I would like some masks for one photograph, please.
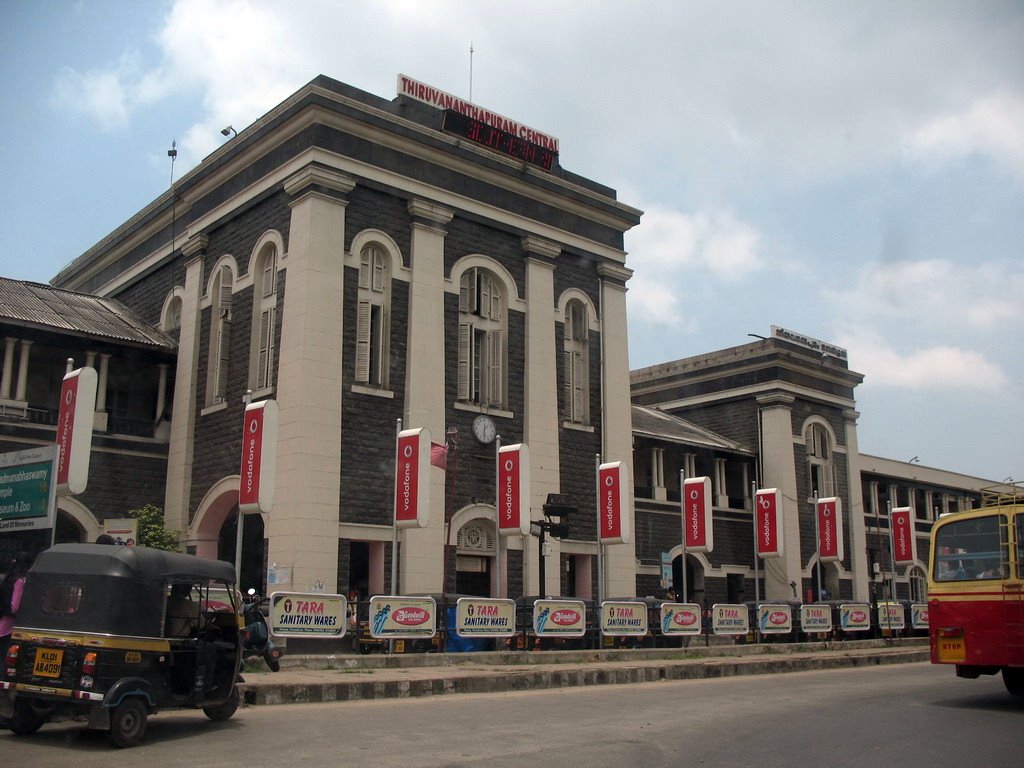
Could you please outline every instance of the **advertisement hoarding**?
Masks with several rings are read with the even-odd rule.
[[[97,384],[97,372],[89,367],[83,367],[65,374],[62,384],[56,438],[58,448],[56,481],[58,496],[81,494],[87,487],[91,453]]]
[[[701,609],[700,604],[665,602],[661,604],[660,615],[661,634],[668,636],[687,635],[700,635],[702,630]]]
[[[270,595],[269,627],[272,634],[279,637],[316,638],[330,639],[343,637],[346,630],[347,600],[343,595],[335,594],[301,593],[293,592],[275,592]]]
[[[586,607],[582,601],[566,600],[538,600],[534,602],[533,619],[534,634],[541,637],[582,637],[586,631]]]
[[[628,466],[623,462],[611,462],[599,465],[599,521],[600,539],[602,544],[628,543],[630,536],[628,513],[629,508],[628,489]]]
[[[459,598],[456,604],[456,612],[455,631],[461,637],[512,637],[515,633],[515,622],[516,608],[514,600],[508,599],[482,598],[470,597],[472,598]]]
[[[911,507],[892,508],[890,515],[890,522],[892,541],[893,560],[896,565],[910,565],[916,563],[916,545],[914,511]]]
[[[432,638],[436,633],[436,603],[432,597],[375,596],[370,599],[369,611],[371,636],[375,638],[394,638],[423,639]]]
[[[56,471],[55,467],[58,450],[56,444],[41,447],[0,454],[0,532],[9,532],[52,528],[55,511]]]
[[[819,561],[825,562],[841,561],[844,557],[844,543],[842,517],[842,506],[841,499],[834,497],[817,499],[816,506],[818,537],[818,547]]]
[[[497,458],[498,496],[498,531],[500,535],[529,535],[531,518],[530,507],[530,468],[529,449],[525,443],[500,447]]]
[[[709,477],[685,479],[682,497],[684,536],[685,546],[688,552],[710,553],[713,549],[713,536],[711,482]]]
[[[276,461],[279,409],[275,400],[265,400],[247,405],[244,413],[242,443],[239,497],[239,508],[241,513],[269,513],[273,505],[276,485]]]
[[[757,553],[761,558],[774,558],[783,556],[782,516],[782,499],[781,490],[776,488],[760,489],[755,494]]]
[[[429,430],[425,427],[401,431],[396,442],[395,503],[394,514],[395,525],[399,528],[417,527],[426,528],[429,521],[429,471],[431,451],[431,442]]]
[[[647,606],[645,602],[633,601],[603,601],[600,608],[600,627],[602,635],[615,636],[641,636],[646,635],[648,628]]]

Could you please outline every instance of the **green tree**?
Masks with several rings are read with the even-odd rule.
[[[167,530],[165,526],[164,513],[162,509],[148,503],[142,508],[130,510],[126,513],[127,517],[138,520],[138,545],[167,551],[180,552],[179,535],[178,531]]]

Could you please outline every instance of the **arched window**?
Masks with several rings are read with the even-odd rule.
[[[273,386],[277,309],[277,250],[275,245],[269,244],[259,252],[253,267],[253,321],[250,346],[250,387],[253,391]]]
[[[811,486],[810,491],[812,495],[816,494],[820,499],[836,496],[833,448],[830,435],[824,425],[817,423],[812,423],[807,428],[805,434],[805,444],[810,482]]]
[[[227,386],[232,318],[233,271],[229,265],[223,263],[216,271],[211,287],[211,328],[207,380],[207,403],[211,405],[225,401],[227,394]]]
[[[182,311],[182,301],[180,296],[171,296],[166,303],[164,313],[161,322],[161,327],[163,331],[176,340],[179,339],[181,325]]]
[[[505,407],[506,369],[505,356],[507,327],[506,316],[507,303],[503,283],[491,272],[478,266],[465,270],[460,279],[458,357],[458,399],[484,406]]]
[[[388,388],[389,368],[389,325],[391,286],[391,260],[384,248],[376,243],[366,244],[360,253],[356,334],[355,379],[357,383],[382,388]]]
[[[566,420],[573,422],[584,424],[589,422],[589,361],[588,349],[589,325],[586,307],[582,301],[574,299],[568,302],[565,313],[563,338],[564,394],[563,413]]]

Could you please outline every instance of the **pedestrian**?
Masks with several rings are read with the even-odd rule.
[[[5,659],[11,640],[17,614],[20,608],[24,587],[26,575],[34,559],[28,552],[20,552],[15,558],[2,582],[0,582],[0,660]],[[7,718],[0,717],[0,728],[8,728],[9,724]]]

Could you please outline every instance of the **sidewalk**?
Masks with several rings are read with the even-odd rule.
[[[772,644],[605,651],[580,651],[502,652],[444,654],[301,656],[283,657],[281,672],[243,672],[245,683],[241,686],[244,705],[259,705],[397,698],[449,694],[536,690],[548,688],[650,682],[829,669],[929,661],[928,638],[911,638],[892,641],[876,640],[831,643]]]

